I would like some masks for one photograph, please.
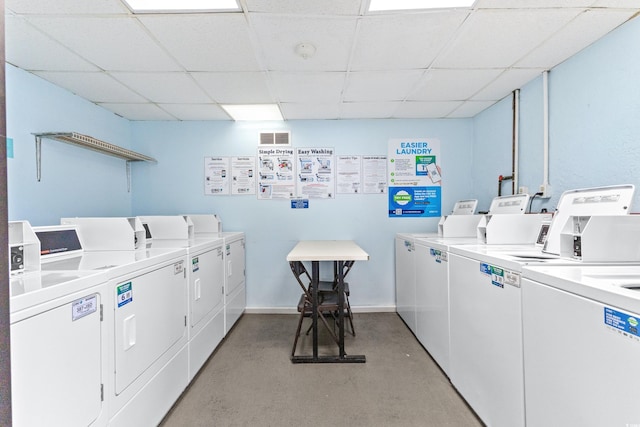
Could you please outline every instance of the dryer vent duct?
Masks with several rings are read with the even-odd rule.
[[[260,138],[259,145],[290,145],[290,132],[264,132],[260,134]]]

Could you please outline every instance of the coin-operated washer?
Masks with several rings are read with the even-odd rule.
[[[68,254],[52,246],[50,259],[43,259],[42,269],[50,272],[70,269],[103,271],[108,280],[103,312],[107,327],[108,347],[107,369],[109,373],[105,386],[105,397],[109,410],[109,425],[143,425],[159,423],[188,384],[187,309],[186,250],[182,248],[146,248],[144,228],[138,218],[62,218],[62,226],[37,228],[35,231],[41,242],[48,240],[50,234],[61,230],[68,233],[76,230],[82,246],[79,254]]]
[[[640,375],[640,328],[640,266],[622,265],[595,266],[591,265],[554,266],[538,265],[524,268],[522,284],[526,426],[539,427],[555,425],[593,427],[608,426],[632,426],[640,417],[637,396],[638,379]],[[615,245],[616,236],[611,236],[610,244]]]
[[[108,355],[107,328],[102,316],[102,309],[106,296],[106,274],[102,271],[83,271],[74,269],[67,271],[40,271],[40,243],[27,220],[8,223],[10,258],[10,306],[12,401],[12,417],[15,426],[57,425],[72,426],[106,426],[108,421],[107,403],[104,398],[104,384],[108,376],[105,361]],[[79,247],[79,241],[67,243]]]
[[[222,223],[219,217],[213,214],[187,214],[194,227],[194,234],[196,238],[211,238],[222,237],[224,241],[224,268],[225,274],[224,296],[225,318],[225,335],[229,332],[245,311],[246,305],[246,283],[245,232],[222,231]]]
[[[450,354],[449,249],[451,245],[478,244],[478,226],[481,221],[488,222],[484,215],[473,214],[478,202],[474,200],[464,200],[456,203],[453,214],[442,218],[439,224],[439,236],[433,237],[415,238],[414,248],[416,260],[415,273],[416,337],[435,360],[448,377],[450,369]],[[490,213],[495,219],[491,222],[496,223],[508,220],[513,222],[532,221],[524,215],[529,199],[527,194],[514,196],[503,196],[494,198],[491,204]],[[507,244],[506,236],[500,240]],[[509,235],[510,240],[518,237]],[[523,240],[531,237],[522,237]]]
[[[493,216],[484,231],[487,241],[504,243],[503,239],[515,236],[535,236],[533,241],[507,245],[453,245],[449,251],[450,277],[450,344],[451,382],[483,421],[489,426],[525,426],[525,405],[524,386],[521,277],[524,266],[537,264],[560,265],[575,264],[577,261],[542,252],[542,247],[554,247],[560,243],[560,232],[569,217],[574,214],[615,215],[622,219],[628,214],[634,191],[634,186],[615,186],[564,192],[558,204],[558,212],[551,221],[538,221],[538,229],[518,229],[510,220],[498,222],[502,227],[489,227],[497,216]],[[535,246],[538,236],[546,233],[546,240]],[[525,226],[532,227],[535,222],[529,219]],[[605,258],[595,262],[608,262]],[[537,215],[523,215],[530,218]]]
[[[139,216],[147,232],[147,247],[154,248],[178,247],[187,249],[187,278],[189,285],[188,314],[189,381],[193,378],[225,336],[224,319],[224,243],[223,238],[218,236],[209,238],[194,237],[193,223],[188,216]]]
[[[421,310],[418,293],[425,289],[417,290],[417,283],[419,279],[416,274],[416,269],[419,268],[417,258],[424,259],[423,255],[417,255],[416,242],[422,239],[432,237],[457,237],[476,240],[477,225],[482,216],[474,214],[477,204],[477,199],[457,201],[454,205],[451,214],[441,217],[438,226],[438,231],[430,233],[398,233],[395,237],[395,272],[396,312],[419,340],[422,333],[417,323],[423,323],[417,319],[423,315],[417,313]]]

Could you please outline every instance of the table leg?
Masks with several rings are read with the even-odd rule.
[[[339,354],[340,358],[344,358],[346,354],[344,348],[344,284],[344,280],[343,267],[344,261],[338,261],[337,266],[338,295],[338,305],[339,311],[338,315],[339,331]]]
[[[313,347],[313,358],[315,361],[318,357],[318,294],[319,272],[319,261],[312,261],[312,302],[313,306],[312,319]]]

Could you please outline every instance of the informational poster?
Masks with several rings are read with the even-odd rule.
[[[361,156],[353,156],[337,156],[337,194],[356,194],[361,193],[362,171]]]
[[[366,155],[362,157],[363,185],[363,192],[366,194],[383,194],[387,193],[387,156],[378,156]]]
[[[335,198],[335,181],[334,148],[297,148],[298,175],[297,178],[297,195],[301,198]]]
[[[230,171],[230,157],[205,157],[204,162],[205,190],[205,195],[226,195],[230,194],[230,181],[229,177]]]
[[[423,138],[419,139],[390,139],[388,145],[388,206],[389,217],[441,217],[441,191],[442,175],[440,153],[440,141],[433,138]]]
[[[280,147],[278,148],[258,148],[258,158],[257,162],[258,176],[258,199],[262,200],[275,199],[290,199],[295,197],[296,185],[295,172],[296,174],[295,153],[293,148]]]
[[[232,177],[231,184],[231,195],[245,195],[256,194],[256,189],[255,156],[246,156],[244,157],[231,157],[231,173]]]

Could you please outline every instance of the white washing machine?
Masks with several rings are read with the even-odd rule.
[[[635,187],[627,185],[568,191],[562,194],[557,212],[550,224],[541,223],[540,234],[546,236],[544,243],[545,252],[535,245],[503,245],[451,246],[449,257],[450,269],[450,308],[451,380],[453,384],[485,423],[492,426],[521,426],[525,424],[523,355],[522,338],[521,271],[523,267],[529,265],[558,265],[577,264],[577,260],[561,259],[557,254],[549,253],[549,248],[559,248],[560,234],[568,218],[577,215],[627,215]],[[512,233],[513,229],[493,229],[495,235]]]
[[[472,244],[478,241],[475,237],[447,238],[435,237],[433,238],[417,238],[414,243],[415,269],[415,283],[416,329],[415,334],[418,340],[438,364],[445,374],[449,376],[450,329],[449,322],[449,267],[448,256],[450,244]]]
[[[568,426],[594,427],[609,426],[640,426],[640,407],[638,403],[637,390],[640,377],[640,336],[638,326],[640,322],[640,266],[537,266],[523,269],[522,287],[526,421],[527,427]]]
[[[140,218],[147,231],[146,242],[148,248],[165,248],[170,247],[185,248],[187,252],[187,278],[189,285],[188,310],[189,315],[188,320],[189,380],[193,378],[217,347],[224,337],[225,333],[224,298],[224,242],[222,237],[202,238],[187,237],[194,234],[181,226],[190,220],[184,216],[148,216]]]
[[[396,302],[396,311],[415,336],[418,333],[416,328],[417,322],[416,281],[415,238],[435,237],[437,233],[426,233],[420,234],[404,233],[400,233],[395,235],[395,280]]]
[[[158,424],[188,384],[187,307],[186,250],[182,248],[147,249],[144,244],[144,230],[141,225],[132,228],[130,218],[75,218],[63,220],[67,225],[56,227],[36,227],[35,231],[42,242],[47,241],[50,248],[43,246],[42,252],[51,254],[49,259],[42,261],[42,271],[94,270],[103,272],[108,281],[103,311],[109,339],[107,367],[109,375],[105,385],[105,396],[109,409],[109,425],[126,426],[152,425]],[[77,232],[82,243],[88,242],[91,249],[65,253],[63,249],[70,236]],[[105,247],[114,248],[136,245],[143,248],[131,250],[97,250],[100,244],[97,234],[110,237],[102,243]],[[61,232],[55,239],[49,237]],[[142,237],[137,233],[142,229]]]

